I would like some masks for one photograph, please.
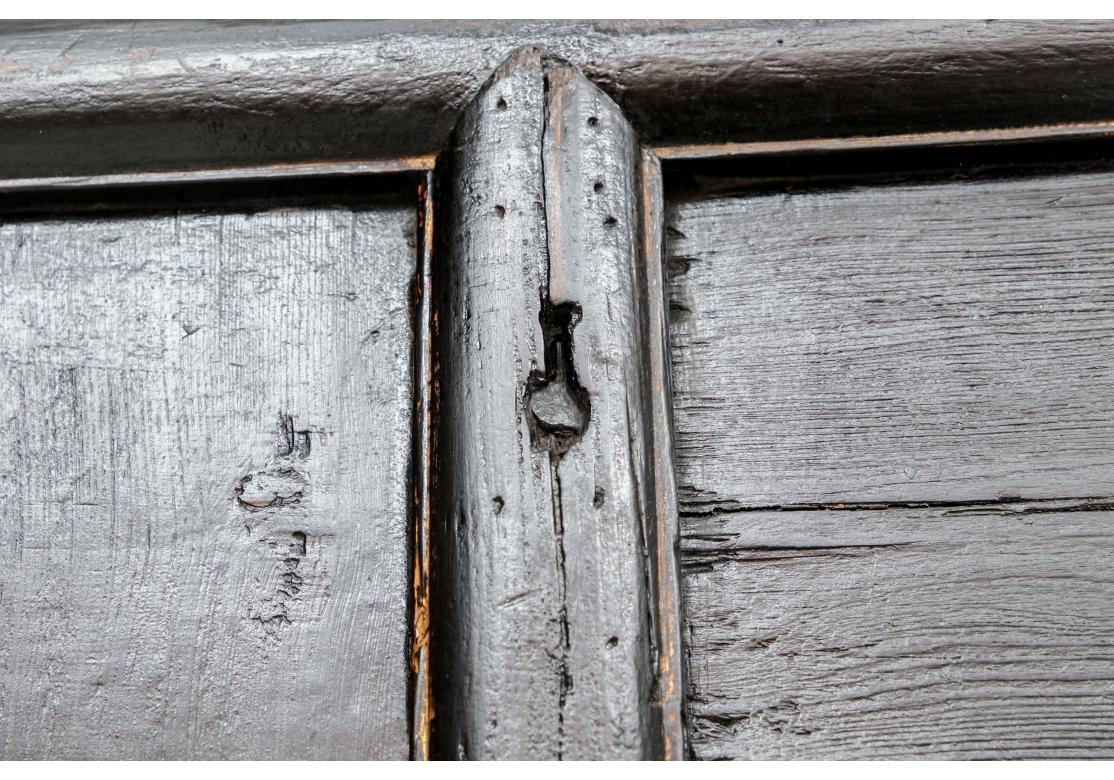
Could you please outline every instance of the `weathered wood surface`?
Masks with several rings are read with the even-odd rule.
[[[852,501],[945,501],[1114,495],[1114,373],[1110,359],[1114,343],[1114,173],[1093,173],[1017,180],[954,182],[761,195],[696,198],[673,203],[670,213],[671,329],[680,494],[686,511]]]
[[[1108,573],[1114,526],[1114,381],[1114,250],[1112,173],[1091,172],[1018,179],[929,182],[681,197],[668,212],[672,347],[679,493],[681,498],[691,749],[700,758],[1114,757],[1114,580]]]
[[[474,758],[637,758],[664,754],[653,622],[654,483],[649,456],[651,415],[639,175],[641,156],[632,131],[613,102],[569,66],[526,48],[502,65],[461,118],[449,155],[442,162],[435,262],[433,537],[431,620],[434,686],[433,754]]]
[[[673,396],[671,382],[666,284],[665,197],[661,163],[651,150],[643,147],[641,166],[643,250],[646,286],[645,297],[646,328],[645,340],[651,414],[650,451],[654,527],[651,571],[654,577],[655,635],[657,650],[656,698],[660,703],[663,742],[661,755],[668,759],[680,759],[686,755],[684,731],[684,655],[681,632],[682,617],[678,549],[680,539],[672,416]]]
[[[686,519],[684,544],[685,602],[688,619],[690,743],[699,758],[813,759],[940,758],[1114,758],[1114,579],[1109,569],[1114,550],[1114,504],[1107,500],[856,511],[743,512]]]
[[[407,757],[407,541],[411,350],[408,310],[414,263],[414,198],[410,193],[359,209],[274,209],[252,214],[209,213],[0,221],[0,418],[0,569],[0,758],[403,758]]]
[[[535,44],[576,64],[621,106],[643,141],[660,145],[999,127],[1109,119],[1114,95],[1114,29],[1109,22],[934,21],[861,22],[389,22],[224,22],[7,22],[0,31],[0,179],[116,173],[160,169],[429,155],[442,149],[461,110],[503,58],[523,44]]]

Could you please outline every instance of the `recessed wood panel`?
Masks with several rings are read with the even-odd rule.
[[[0,453],[0,600],[6,621],[0,648],[0,755],[6,758],[405,758],[407,754],[407,526],[411,380],[408,300],[415,266],[413,197],[382,197],[363,208],[268,209],[257,213],[192,213],[6,221],[0,224]]]
[[[756,507],[849,501],[922,501],[1038,497],[1114,495],[1114,233],[1114,173],[1093,173],[1017,180],[948,182],[807,192],[693,198],[674,203],[670,212],[671,323],[679,486],[685,507]]]
[[[684,544],[684,593],[688,616],[690,743],[699,758],[801,759],[968,758],[1111,758],[1114,754],[1114,581],[1108,566],[1114,551],[1114,516],[1107,507],[1080,502],[1038,502],[1001,506],[852,511],[750,512],[686,519]]]
[[[1114,488],[1114,175],[1093,172],[995,180],[929,181],[682,197],[670,211],[671,323],[678,481],[681,500],[690,747],[701,758],[1109,757],[1114,754],[1114,580],[1109,576]]]

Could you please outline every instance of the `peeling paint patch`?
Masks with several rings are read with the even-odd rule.
[[[29,72],[30,68],[26,65],[17,61],[5,60],[0,60],[0,77],[20,75]]]
[[[49,65],[47,69],[49,73],[57,75],[62,73],[69,69],[73,62],[72,58],[64,54],[58,57]]]

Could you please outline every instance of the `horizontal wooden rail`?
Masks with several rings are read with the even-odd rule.
[[[814,22],[453,22],[200,23],[196,22],[8,23],[0,36],[0,181],[227,168],[248,165],[425,158],[443,150],[458,116],[488,76],[512,51],[529,42],[569,61],[619,105],[644,144],[670,148],[820,138],[842,138],[1108,120],[1114,97],[1114,24],[1105,22],[960,21]]]

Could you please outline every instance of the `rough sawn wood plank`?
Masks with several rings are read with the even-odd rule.
[[[1114,495],[1114,240],[1114,173],[1091,173],[1018,179],[857,187],[837,190],[699,197],[673,202],[670,213],[671,329],[679,490],[685,510],[872,501],[955,501],[1018,497],[1073,497]]]
[[[255,214],[193,213],[8,221],[0,226],[0,436],[0,599],[5,624],[0,641],[0,756],[7,759],[398,758],[407,757],[407,535],[410,410],[409,294],[414,265],[414,199],[391,197],[361,209],[265,210]]]
[[[698,757],[767,759],[990,758],[1110,758],[1114,756],[1114,585],[1109,564],[1114,551],[1114,503],[1050,501],[1025,504],[830,511],[742,512],[688,519],[684,531],[684,592],[688,625],[690,744]]]

